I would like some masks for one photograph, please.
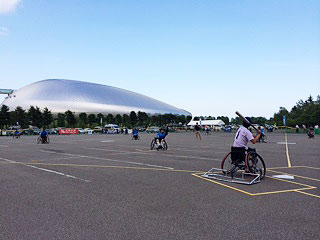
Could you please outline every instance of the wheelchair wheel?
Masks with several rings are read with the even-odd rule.
[[[245,165],[246,163],[246,169],[251,173],[256,174],[260,174],[260,178],[262,179],[265,177],[266,171],[266,167],[263,158],[258,154],[254,152],[248,152],[246,156]]]
[[[39,144],[41,140],[40,135],[37,139],[37,144]]]
[[[45,143],[49,144],[50,143],[50,139],[48,135],[46,142]]]
[[[156,141],[157,140],[153,139],[150,145],[150,150],[153,150],[155,145]]]
[[[167,150],[168,148],[168,146],[165,140],[163,140],[163,145],[162,143],[163,147],[163,150]]]
[[[235,172],[235,171],[237,167],[237,165],[232,161],[231,156],[231,152],[229,152],[224,158],[221,163],[221,168],[223,173],[225,174],[229,174]]]
[[[267,143],[268,141],[267,136],[264,136],[262,140],[263,143]]]

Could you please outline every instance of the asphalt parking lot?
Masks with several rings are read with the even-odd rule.
[[[141,134],[141,139],[137,141],[131,140],[129,135],[89,135],[51,136],[51,144],[36,144],[37,136],[22,136],[20,140],[0,136],[0,196],[0,239],[185,239],[320,239],[320,136],[310,141],[305,135],[277,133],[269,133],[267,142],[254,145],[267,164],[267,177],[257,184],[248,186],[239,184],[213,181],[201,177],[202,173],[213,167],[220,168],[220,162],[230,149],[234,134],[215,132],[199,141],[191,133],[168,133],[167,142],[169,147],[167,151],[149,151],[149,145],[155,134]],[[271,177],[279,174],[292,174],[295,180],[282,180]]]

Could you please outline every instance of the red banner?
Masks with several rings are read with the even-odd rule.
[[[60,135],[66,135],[75,134],[79,134],[79,130],[77,129],[60,129],[59,132]]]

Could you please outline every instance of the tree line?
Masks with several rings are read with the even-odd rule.
[[[46,128],[53,127],[80,127],[82,128],[99,126],[107,123],[116,124],[122,127],[126,127],[130,128],[140,126],[146,127],[152,125],[156,126],[171,125],[184,125],[191,120],[190,116],[168,114],[156,115],[149,115],[144,112],[130,112],[130,114],[117,115],[109,114],[89,114],[85,113],[75,114],[69,110],[63,113],[60,113],[53,115],[48,108],[41,109],[31,106],[27,111],[18,106],[14,111],[9,111],[9,109],[6,105],[2,105],[0,112],[0,128],[5,128],[9,126],[18,124],[23,128],[27,128],[29,125]],[[268,119],[264,117],[251,117],[253,122],[253,123],[261,125],[270,124],[268,125],[275,124],[279,126],[283,125],[283,116],[285,115],[287,119],[287,126],[292,127],[305,125],[307,127],[318,125],[320,126],[320,96],[318,95],[315,101],[311,95],[305,101],[299,100],[293,108],[289,112],[285,107],[280,107],[279,111],[274,113],[273,117]],[[225,116],[211,117],[213,116],[196,116],[193,120],[213,120],[220,119],[227,125],[231,124],[236,125],[242,124],[242,120],[238,117],[229,119],[229,117]]]
[[[144,112],[137,112],[131,111],[129,115],[127,114],[101,114],[103,113],[95,114],[80,113],[76,114],[69,110],[63,113],[53,114],[51,112],[47,107],[42,110],[38,107],[31,106],[27,111],[18,106],[14,111],[9,111],[8,106],[2,105],[0,112],[0,128],[5,128],[19,124],[23,128],[27,128],[31,125],[41,128],[52,128],[59,127],[76,128],[74,127],[84,128],[88,127],[93,128],[97,126],[103,126],[106,124],[116,124],[122,127],[134,128],[138,126],[145,127],[154,125],[155,126],[171,125],[173,126],[184,125],[191,120],[191,116],[167,114],[155,115],[149,115]]]
[[[316,125],[320,125],[320,96],[318,95],[315,101],[311,95],[304,101],[300,99],[293,108],[289,112],[285,107],[280,107],[279,111],[273,115],[274,116],[268,119],[264,117],[251,117],[253,123],[261,125],[265,125],[267,124],[271,125],[275,124],[278,126],[283,126],[283,116],[285,115],[287,119],[286,125],[290,127],[295,127],[297,124],[300,128],[304,125],[307,127],[313,127]],[[227,125],[231,124],[234,125],[242,125],[242,120],[238,117],[229,119],[227,116],[218,116],[217,118],[210,116],[198,116],[193,118],[196,120],[214,120],[219,119],[223,121]]]

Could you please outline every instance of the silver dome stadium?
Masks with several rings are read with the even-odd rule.
[[[87,82],[71,80],[57,79],[49,79],[36,82],[28,85],[20,89],[15,91],[6,98],[1,104],[7,105],[12,111],[18,106],[28,110],[32,106],[37,106],[42,109],[46,107],[54,113],[64,112],[70,110],[76,113],[84,112],[89,113],[102,113],[123,114],[127,114],[133,111],[137,112],[139,111],[151,114],[170,114],[191,116],[191,113],[138,93],[110,86]]]

